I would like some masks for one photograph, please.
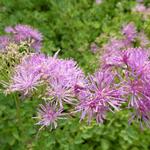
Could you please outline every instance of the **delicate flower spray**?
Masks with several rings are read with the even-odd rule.
[[[150,104],[149,106],[150,100],[149,90],[150,84],[149,79],[149,69],[148,69],[150,64],[149,57],[149,51],[148,47],[149,43],[148,39],[144,33],[142,32],[137,32],[135,27],[134,25],[130,23],[123,27],[123,31],[122,32],[124,36],[123,39],[119,40],[119,44],[121,40],[123,42],[122,47],[120,47],[116,49],[110,50],[106,46],[105,52],[101,58],[101,63],[102,67],[104,70],[109,69],[113,73],[115,73],[119,80],[120,80],[118,84],[121,86],[123,94],[122,94],[127,104],[127,108],[131,110],[132,114],[129,121],[133,121],[134,119],[140,122],[141,127],[143,127],[143,123],[144,123],[149,127],[150,123],[149,119],[150,111]],[[133,46],[138,42],[141,47],[137,48]],[[111,46],[114,47],[117,43],[111,42]],[[141,38],[140,34],[141,35],[142,33],[143,37]]]
[[[14,67],[18,64],[19,64],[23,56],[30,54],[29,53],[34,51],[36,53],[40,51],[40,46],[37,50],[33,45],[36,45],[36,43],[37,43],[41,45],[42,38],[42,34],[38,31],[29,26],[25,25],[18,25],[14,27],[8,27],[5,29],[7,33],[11,33],[12,34],[7,34],[3,36],[0,36],[0,63],[1,65],[0,70],[1,76],[1,80],[0,82],[4,85],[8,84],[9,78],[11,78],[12,72],[14,72]]]
[[[9,35],[14,42],[19,43],[24,42],[32,48],[37,52],[39,52],[41,48],[42,35],[38,30],[34,29],[31,27],[27,25],[23,25],[19,24],[21,25],[17,25],[13,27],[10,26],[5,28],[5,32],[11,34]]]
[[[20,99],[32,98],[41,100],[37,112],[37,116],[33,117],[37,119],[37,125],[41,126],[40,130],[44,127],[50,127],[50,129],[56,128],[59,121],[60,120],[72,115],[80,114],[80,121],[87,120],[88,124],[95,120],[98,124],[104,122],[107,118],[107,113],[109,112],[114,113],[123,109],[129,109],[132,113],[128,122],[135,120],[140,122],[142,128],[144,124],[149,127],[150,123],[150,71],[149,50],[148,52],[149,41],[144,32],[137,32],[135,25],[131,23],[128,24],[123,26],[121,39],[112,39],[102,48],[105,50],[100,59],[100,68],[92,75],[85,76],[82,70],[73,59],[62,59],[58,58],[58,52],[53,56],[48,56],[39,52],[41,46],[42,36],[38,31],[26,25],[18,25],[14,27],[7,27],[6,32],[11,34],[0,39],[2,49],[0,54],[1,58],[0,60],[5,64],[2,68],[1,73],[7,66],[7,78],[1,77],[1,83],[6,86],[4,92],[7,94],[17,94],[21,95]],[[27,43],[27,47],[21,43]],[[136,44],[142,47],[135,47]],[[30,51],[31,49],[35,49],[35,51]],[[99,50],[101,48],[95,47]],[[19,50],[23,48],[23,51]]]

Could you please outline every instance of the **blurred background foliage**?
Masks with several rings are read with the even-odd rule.
[[[124,23],[134,22],[139,30],[143,29],[150,38],[150,19],[145,20],[139,15],[130,11],[136,4],[135,0],[104,0],[100,5],[96,4],[94,0],[0,0],[0,30],[1,36],[4,32],[5,26],[20,24],[28,24],[38,29],[44,35],[43,48],[43,52],[52,55],[59,49],[60,49],[59,57],[64,58],[72,58],[76,60],[86,73],[95,71],[99,64],[99,56],[91,52],[90,47],[91,43],[94,42],[100,47],[112,36],[120,37],[120,30]],[[38,131],[38,127],[35,125],[36,121],[31,117],[35,116],[37,106],[40,100],[36,99],[24,101],[20,103],[20,114],[16,114],[16,109],[14,97],[7,96],[7,97],[2,94],[0,96],[0,150],[86,150],[150,150],[150,133],[149,129],[141,130],[138,123],[130,126],[128,124],[128,112],[124,111],[116,114],[108,114],[106,122],[102,125],[97,125],[93,122],[92,126],[88,126],[85,122],[79,123],[79,118],[70,118],[70,120],[66,120],[59,122],[59,127],[51,132],[47,128],[43,131]],[[150,5],[149,0],[144,0],[145,5]],[[19,115],[19,120],[15,117]]]

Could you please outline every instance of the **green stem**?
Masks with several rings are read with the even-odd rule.
[[[17,93],[15,93],[14,92],[13,97],[15,101],[16,106],[16,110],[17,124],[18,130],[20,134],[19,133],[20,139],[21,140],[19,140],[23,147],[24,147],[24,145],[22,139],[22,130],[23,132],[22,127],[21,115],[20,106],[20,101]]]
[[[14,99],[15,101],[16,107],[17,117],[19,125],[21,124],[21,120],[20,111],[20,102],[18,96],[15,94],[13,94]]]

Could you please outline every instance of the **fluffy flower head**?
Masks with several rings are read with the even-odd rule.
[[[89,79],[89,81],[87,89],[85,89],[81,90],[79,94],[80,94],[79,99],[81,96],[80,102],[77,108],[77,111],[81,111],[82,112],[81,116],[81,120],[85,118],[87,115],[88,119],[88,123],[90,123],[93,118],[99,123],[102,123],[105,117],[106,112],[109,111],[119,110],[119,108],[124,101],[125,100],[121,98],[122,93],[121,89],[120,89],[116,87],[113,88],[112,85],[114,80],[114,76],[108,71],[98,71],[98,72],[93,75],[95,76],[90,76]]]
[[[134,41],[137,33],[135,25],[132,23],[128,23],[130,24],[125,25],[123,28],[122,32],[125,36],[128,41],[130,42]]]
[[[27,25],[17,25],[14,27],[6,27],[5,31],[8,33],[11,33],[12,35],[13,40],[18,43],[20,43],[22,41],[26,41],[30,43],[31,47],[32,47],[37,51],[39,51],[41,47],[42,35],[38,30],[34,29],[31,27]]]
[[[41,104],[39,109],[38,110],[38,114],[36,118],[40,121],[36,124],[39,125],[43,126],[41,127],[42,129],[45,125],[46,127],[50,126],[51,128],[52,129],[57,127],[57,120],[61,118],[62,116],[62,111],[64,110],[60,109],[57,109],[56,106],[49,103],[47,103],[44,105]]]

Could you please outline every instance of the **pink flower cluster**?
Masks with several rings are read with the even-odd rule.
[[[131,119],[130,117],[130,122],[134,120],[132,119],[136,119],[140,122],[142,128],[143,124],[143,120],[148,127],[150,127],[150,120],[149,122],[150,116],[150,96],[149,92],[150,88],[150,80],[149,71],[150,67],[149,54],[149,49],[145,48],[149,43],[148,38],[146,38],[140,37],[138,36],[142,34],[146,37],[143,33],[137,33],[135,29],[135,27],[127,25],[123,30],[124,35],[126,36],[125,41],[126,39],[130,42],[130,46],[123,45],[122,48],[119,40],[118,44],[119,43],[116,47],[116,42],[112,43],[111,42],[113,48],[115,48],[110,50],[110,49],[106,47],[106,51],[105,52],[101,58],[102,66],[103,70],[109,69],[112,73],[116,75],[117,79],[117,85],[121,86],[121,87],[123,93],[121,94],[128,105],[127,108],[131,110],[133,113]],[[132,43],[133,39],[138,39],[138,38],[142,41],[140,41],[142,47],[136,48],[133,47]],[[144,44],[142,43],[146,43],[146,45]]]
[[[117,75],[113,74],[110,70],[99,70],[101,71],[97,71],[94,75],[88,77],[87,85],[85,87],[78,91],[77,96],[80,101],[76,109],[80,112],[81,111],[82,112],[81,116],[81,120],[85,118],[87,115],[88,119],[88,123],[90,123],[92,119],[96,119],[97,123],[101,123],[104,121],[106,114],[106,112],[111,111],[111,112],[118,111],[120,108],[121,104],[125,102],[124,98],[122,96],[123,92],[122,87],[119,86],[114,84],[115,76]]]
[[[52,109],[52,107],[53,106],[59,110],[63,110],[64,106],[64,104],[74,105],[75,99],[75,87],[83,84],[84,75],[81,69],[78,67],[76,62],[72,60],[68,60],[58,59],[56,55],[53,57],[47,56],[43,54],[30,54],[22,58],[21,63],[17,66],[16,67],[9,86],[7,91],[12,92],[19,92],[24,96],[31,96],[36,92],[38,88],[44,86],[44,92],[42,96],[42,98],[47,100],[46,105],[41,107],[43,109],[40,112],[43,121],[41,121],[37,124],[41,124],[45,126],[50,125],[55,123],[55,127],[57,126],[56,125],[55,121],[57,117],[57,115],[61,113],[62,111],[59,113],[57,111],[55,115],[55,109]],[[53,121],[53,119],[47,120],[49,119],[48,114],[50,115],[51,114],[55,116]],[[38,92],[36,95],[40,96]],[[53,104],[52,106],[50,107],[51,104]],[[50,105],[47,103],[51,103]]]
[[[122,64],[122,58],[121,56],[123,52],[122,51],[126,49],[133,48],[136,42],[141,48],[146,49],[147,49],[147,52],[149,48],[148,48],[150,43],[147,36],[145,35],[143,31],[139,32],[137,32],[135,25],[132,23],[130,23],[126,25],[125,24],[122,30],[122,35],[123,35],[122,39],[111,39],[104,47],[105,53],[101,56],[104,58],[102,58],[105,63],[105,67],[107,65],[118,65]]]
[[[22,25],[20,24],[13,27],[11,26],[5,28],[5,32],[8,33],[9,33],[9,35],[1,36],[0,39],[0,45],[1,45],[0,49],[1,51],[5,51],[6,48],[9,44],[11,42],[17,43],[24,42],[24,41],[28,43],[28,45],[32,48],[37,52],[39,52],[41,48],[42,36],[42,35],[38,30],[34,29],[28,25]]]
[[[140,122],[141,127],[143,127],[143,123],[150,128],[150,96],[149,92],[150,88],[150,78],[149,71],[150,67],[149,54],[149,48],[148,50],[149,40],[143,32],[137,32],[135,25],[133,23],[129,23],[123,27],[122,31],[122,35],[123,35],[122,39],[111,39],[104,47],[105,52],[101,57],[101,68],[93,75],[89,75],[86,80],[86,84],[78,89],[77,96],[80,101],[76,108],[77,112],[81,112],[81,116],[80,120],[87,118],[89,124],[94,118],[98,123],[102,123],[106,118],[106,114],[108,111],[113,112],[123,109],[128,109],[132,112],[132,116],[130,117],[129,122],[136,120]],[[141,47],[135,48],[134,45],[135,42],[138,42]]]
[[[150,14],[150,8],[147,8],[144,4],[140,3],[136,4],[136,5],[133,9],[132,11],[138,13],[142,14],[144,18],[147,18]]]
[[[128,106],[127,108],[131,109],[133,112],[132,119],[137,118],[139,122],[140,121],[142,127],[142,121],[144,121],[149,128],[150,110],[150,96],[149,92],[150,88],[150,78],[149,74],[150,64],[148,52],[144,49],[140,48],[129,48],[120,52],[120,59],[118,60],[115,59],[118,56],[113,56],[115,61],[115,63],[110,65],[108,65],[106,59],[103,65],[106,68],[108,68],[112,70],[112,72],[115,72],[120,80],[120,82],[119,83],[123,90],[123,95],[126,99],[127,104],[128,102]]]
[[[57,57],[57,53],[52,57],[43,54],[34,53],[26,54],[21,60],[20,64],[15,67],[7,92],[18,92],[25,97],[30,97],[35,95],[45,101],[45,104],[40,104],[37,115],[38,122],[37,124],[42,126],[41,128],[49,126],[52,128],[57,128],[57,120],[62,118],[68,114],[81,113],[80,120],[87,120],[89,125],[94,119],[98,123],[103,123],[107,117],[107,113],[110,112],[114,113],[123,109],[128,109],[133,113],[129,120],[131,123],[134,119],[140,122],[141,128],[145,123],[149,128],[150,124],[150,64],[148,47],[149,41],[144,32],[137,32],[135,25],[131,22],[123,27],[122,32],[122,39],[112,39],[104,46],[105,52],[101,57],[101,67],[92,75],[85,76],[82,70],[73,59],[60,59]],[[7,28],[7,32],[14,34],[14,39],[18,42],[21,40],[29,40],[34,39],[34,41],[42,40],[41,35],[35,32],[33,32],[25,26],[18,26],[13,28],[11,27]],[[135,42],[139,42],[140,47],[136,48],[134,46]],[[93,44],[93,49],[97,48],[97,46]]]

